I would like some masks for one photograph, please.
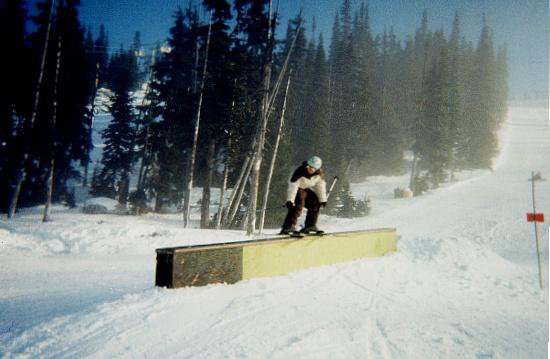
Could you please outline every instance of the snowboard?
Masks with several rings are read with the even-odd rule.
[[[289,235],[292,237],[298,238],[302,238],[308,236],[320,236],[325,235],[325,231],[319,230],[318,231],[310,232],[293,232]]]

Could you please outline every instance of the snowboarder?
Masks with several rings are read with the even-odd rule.
[[[289,234],[296,231],[296,225],[304,207],[308,209],[304,227],[301,231],[303,233],[320,232],[317,226],[317,222],[320,208],[326,206],[327,199],[326,188],[326,184],[321,171],[322,159],[316,156],[312,156],[295,170],[290,178],[288,186],[286,207],[288,208],[288,212],[283,224],[280,234]]]

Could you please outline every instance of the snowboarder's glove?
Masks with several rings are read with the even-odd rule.
[[[321,202],[320,205],[321,209],[322,208],[326,207],[327,203],[328,202]]]
[[[290,201],[288,201],[286,202],[286,206],[289,210],[290,209],[294,208],[294,204]]]

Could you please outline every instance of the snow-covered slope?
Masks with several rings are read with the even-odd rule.
[[[278,277],[245,281],[232,285],[218,285],[173,290],[154,288],[155,247],[247,239],[239,232],[182,229],[179,215],[149,215],[141,218],[106,215],[89,216],[55,207],[52,223],[40,224],[39,208],[24,213],[11,223],[2,218],[0,229],[0,354],[9,358],[16,355],[68,357],[265,357],[454,358],[458,357],[547,358],[548,331],[548,221],[541,226],[545,289],[539,290],[533,225],[525,222],[525,213],[531,211],[530,172],[539,170],[549,181],[537,182],[538,210],[550,217],[550,129],[547,109],[514,107],[501,132],[501,153],[492,172],[461,173],[462,180],[414,199],[392,199],[389,193],[398,185],[406,185],[407,178],[373,178],[352,188],[360,198],[366,193],[372,198],[374,211],[370,217],[351,220],[321,217],[323,227],[332,231],[396,226],[399,235],[398,252],[389,256],[311,269]]]

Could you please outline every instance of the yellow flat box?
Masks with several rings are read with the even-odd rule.
[[[243,279],[281,275],[302,269],[371,257],[378,257],[397,250],[396,229],[376,229],[377,230],[329,233],[319,236],[306,236],[302,238],[286,237],[279,237],[242,242],[157,249],[156,285],[172,288],[204,285],[214,283],[234,283]]]

